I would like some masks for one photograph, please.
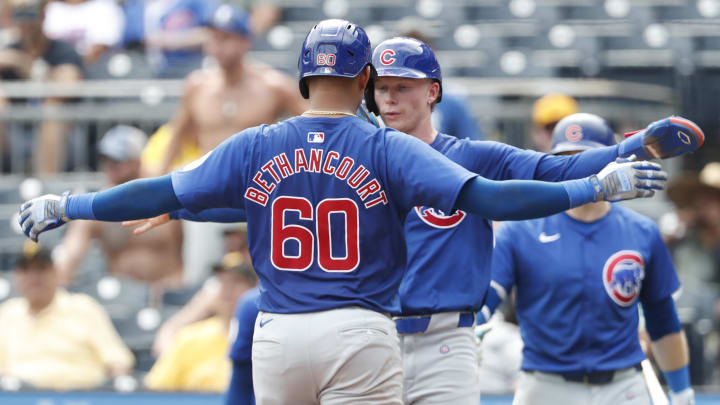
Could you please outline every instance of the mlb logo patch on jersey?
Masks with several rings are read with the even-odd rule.
[[[620,306],[627,307],[631,305],[639,295],[644,277],[644,260],[639,252],[632,250],[622,250],[612,255],[605,263],[602,276],[604,285],[607,293],[614,302]]]
[[[308,132],[307,135],[307,141],[310,143],[323,143],[325,135],[324,132]]]

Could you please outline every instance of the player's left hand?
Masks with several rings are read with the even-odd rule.
[[[596,192],[596,201],[617,201],[642,197],[652,197],[656,190],[662,190],[667,180],[667,174],[661,170],[661,166],[653,162],[641,161],[636,161],[634,155],[627,159],[619,159],[615,162],[609,164],[599,172],[593,181]]]
[[[133,230],[133,235],[139,235],[144,233],[154,228],[165,224],[171,220],[170,216],[168,213],[152,218],[127,221],[122,221],[122,226],[127,227],[132,227],[139,226]]]
[[[21,206],[18,220],[21,228],[27,237],[36,242],[40,233],[59,227],[70,220],[65,215],[65,208],[69,192],[65,192],[62,196],[52,194],[48,194],[31,200],[25,203]]]
[[[635,155],[641,160],[661,158],[668,158],[695,151],[703,145],[705,138],[703,131],[693,121],[677,116],[672,116],[652,123],[642,130],[632,132],[625,134],[626,139],[619,144],[619,156],[624,157]]]
[[[671,405],[694,405],[695,403],[694,390],[691,388],[687,388],[677,393],[670,391],[670,401]]]

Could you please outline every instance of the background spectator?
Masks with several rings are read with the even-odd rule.
[[[83,64],[81,59],[71,44],[46,37],[42,31],[44,16],[44,4],[42,0],[8,0],[11,8],[13,27],[17,30],[14,43],[0,50],[0,80],[33,80],[67,84],[79,81],[82,77]],[[54,173],[60,169],[60,163],[64,161],[66,149],[66,133],[69,127],[59,120],[46,118],[40,126],[33,149],[37,170],[41,173]],[[46,112],[54,111],[61,103],[60,99],[50,97],[42,101]],[[20,137],[17,141],[24,141],[26,137]]]
[[[109,318],[100,305],[90,297],[82,294],[71,294],[58,287],[59,278],[48,251],[33,243],[27,243],[15,266],[15,278],[20,297],[9,300],[0,306],[0,375],[12,376],[37,388],[62,390],[95,388],[108,378],[127,374],[132,371],[133,357],[118,335]]]
[[[578,108],[577,101],[573,98],[564,94],[552,93],[539,98],[534,104],[532,111],[532,119],[531,140],[533,144],[533,148],[539,152],[548,153],[552,142],[552,132],[558,122],[565,117],[578,112]]]
[[[83,58],[86,65],[94,65],[106,51],[121,41],[125,23],[123,10],[112,0],[56,0],[48,3],[46,7],[46,15],[43,27],[43,31],[48,38],[65,41],[73,44],[76,50]]]
[[[214,271],[219,283],[219,293],[213,304],[213,317],[187,325],[177,333],[170,348],[160,356],[145,380],[146,387],[157,390],[177,390],[222,392],[226,389],[230,379],[231,364],[227,355],[229,328],[235,306],[242,295],[257,284],[257,276],[250,265],[242,261],[242,256],[238,253],[229,253],[223,257],[222,262],[215,266]]]
[[[130,232],[119,224],[84,221],[77,221],[70,226],[62,241],[62,252],[57,262],[62,281],[67,284],[72,283],[74,271],[84,259],[92,241],[98,241],[106,257],[109,274],[129,276],[137,280],[147,281],[159,288],[181,286],[183,278],[183,267],[181,250],[183,238],[182,228],[179,221],[174,221],[166,226],[143,235],[131,237]],[[99,142],[98,151],[101,157],[101,165],[110,185],[116,185],[138,178],[140,174],[140,158],[147,136],[137,128],[122,125],[111,128]]]
[[[124,36],[124,43],[126,47],[139,47],[145,51],[149,63],[158,77],[171,78],[181,78],[201,66],[203,55],[201,49],[207,37],[207,31],[202,27],[203,23],[217,6],[215,0],[126,0],[123,5],[126,16],[126,22]]]

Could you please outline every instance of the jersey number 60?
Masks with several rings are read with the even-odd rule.
[[[306,198],[282,196],[273,201],[272,208],[271,260],[274,267],[281,270],[292,271],[303,271],[309,268],[313,262],[315,249],[315,234],[317,238],[318,265],[322,270],[332,272],[349,272],[354,270],[359,262],[359,218],[357,205],[353,200],[345,198],[322,200],[315,209]],[[332,230],[330,226],[330,217],[333,213],[343,215],[345,221],[343,233],[334,236],[345,243],[345,257],[337,257],[332,254]],[[299,225],[285,225],[285,211],[297,211],[301,220],[313,221],[314,211],[317,216],[315,223],[315,233],[306,227]],[[285,242],[289,239],[295,240],[299,246],[297,257],[285,254]]]

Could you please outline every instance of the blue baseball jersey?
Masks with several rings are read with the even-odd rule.
[[[463,310],[478,310],[482,305],[489,284],[493,241],[492,223],[487,219],[460,211],[449,211],[425,206],[415,206],[407,216],[405,224],[405,232],[408,259],[406,273],[402,281],[399,292],[403,315],[414,315]],[[491,180],[524,179],[534,179],[539,163],[546,155],[532,151],[522,150],[502,143],[462,139],[439,133],[431,147],[471,171]],[[549,177],[558,179],[562,177],[559,171]],[[564,159],[552,159],[559,162]]]
[[[549,372],[589,372],[622,369],[639,363],[645,358],[638,341],[638,299],[644,306],[668,298],[680,285],[667,248],[652,220],[619,205],[613,205],[607,215],[592,223],[580,222],[563,213],[540,219],[504,223],[496,233],[497,243],[493,254],[492,275],[494,288],[509,292],[513,285],[516,290],[515,307],[524,343],[522,369]]]
[[[357,117],[325,118],[295,117],[279,123],[250,128],[238,133],[197,161],[171,174],[174,191],[183,207],[193,212],[220,207],[245,209],[248,220],[247,228],[250,252],[260,280],[259,309],[266,312],[289,313],[310,312],[355,305],[378,311],[397,313],[400,308],[397,293],[406,258],[402,225],[408,212],[413,206],[425,204],[450,212],[464,184],[475,175],[413,137],[388,128],[378,128]]]
[[[237,303],[233,320],[234,339],[231,343],[232,345],[228,356],[234,361],[243,362],[251,362],[252,342],[255,321],[258,313],[258,300],[260,292],[258,286],[245,293]]]

